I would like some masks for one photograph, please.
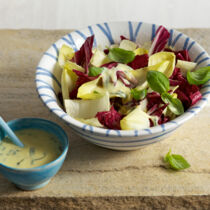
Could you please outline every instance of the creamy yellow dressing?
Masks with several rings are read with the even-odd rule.
[[[8,137],[6,137],[0,141],[0,163],[11,167],[18,168],[32,168],[40,166],[48,163],[56,159],[61,153],[61,148],[60,144],[58,140],[54,135],[42,130],[34,129],[25,129],[14,132],[19,138],[24,145],[24,148],[19,147],[14,144],[10,141]]]

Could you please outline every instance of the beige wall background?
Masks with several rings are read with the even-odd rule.
[[[0,0],[0,28],[29,28],[52,29],[68,29],[81,28],[91,24],[99,23],[107,21],[118,21],[122,20],[141,21],[162,24],[166,26],[175,28],[202,27],[210,27],[210,0]]]

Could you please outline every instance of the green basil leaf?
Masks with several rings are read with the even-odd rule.
[[[166,93],[162,93],[161,95],[161,99],[165,102],[163,103],[169,104],[168,107],[172,113],[177,114],[175,115],[180,115],[184,113],[184,108],[182,102],[177,98],[173,98],[171,94],[170,96],[170,94],[165,92]]]
[[[171,154],[171,148],[168,153],[165,155],[164,160],[166,162],[170,161],[169,160],[169,158]]]
[[[185,169],[190,167],[190,165],[184,157],[180,155],[176,154],[171,154],[171,149],[166,155],[164,158],[164,161],[169,163],[171,168],[175,170],[180,170]]]
[[[96,67],[90,67],[89,70],[88,76],[97,76],[103,72],[104,68]]]
[[[147,93],[147,90],[145,89],[143,90],[131,89],[131,93],[132,97],[136,100],[141,100],[146,97]]]
[[[148,82],[150,87],[155,91],[161,93],[166,92],[168,91],[170,87],[169,83],[169,79],[162,73],[157,71],[150,70],[152,71],[148,71],[147,76],[147,82]]]
[[[132,51],[125,50],[120,48],[111,48],[113,49],[109,49],[109,52],[108,57],[113,61],[122,63],[126,64],[131,62],[133,61],[135,57],[135,53]]]
[[[201,85],[207,82],[210,78],[210,66],[206,66],[208,67],[203,67],[197,70],[192,72],[188,71],[187,74],[187,79],[189,83],[189,84],[200,85]]]

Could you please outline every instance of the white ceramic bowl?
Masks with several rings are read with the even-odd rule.
[[[58,52],[62,45],[65,44],[71,46],[74,50],[78,50],[84,42],[87,37],[93,34],[95,35],[94,45],[104,47],[120,41],[120,35],[123,35],[131,40],[141,44],[152,40],[158,27],[158,25],[139,22],[122,21],[124,22],[115,22],[99,24],[75,31],[66,35],[56,42],[45,52],[38,65],[36,73],[36,81],[37,91],[42,101],[49,109],[52,112],[65,122],[79,135],[85,139],[99,146],[117,150],[134,150],[146,145],[152,144],[161,140],[172,134],[179,126],[191,118],[201,110],[207,103],[207,99],[210,94],[210,81],[209,81],[201,87],[202,99],[193,106],[188,109],[184,114],[169,122],[159,126],[141,130],[130,130],[132,131],[119,130],[103,129],[85,124],[78,121],[66,114],[59,102],[57,95],[61,90],[61,86],[60,82],[61,78],[61,71],[58,67],[57,62]],[[192,61],[197,62],[199,67],[210,65],[210,60],[209,56],[201,46],[193,40],[185,35],[173,29],[169,29],[171,35],[169,39],[168,44],[178,50],[187,49],[192,60]]]

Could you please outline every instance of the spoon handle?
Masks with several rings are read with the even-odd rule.
[[[0,117],[0,125],[6,133],[12,142],[16,145],[20,147],[24,147],[23,143],[19,140],[19,139],[11,129],[3,119],[4,118]]]

